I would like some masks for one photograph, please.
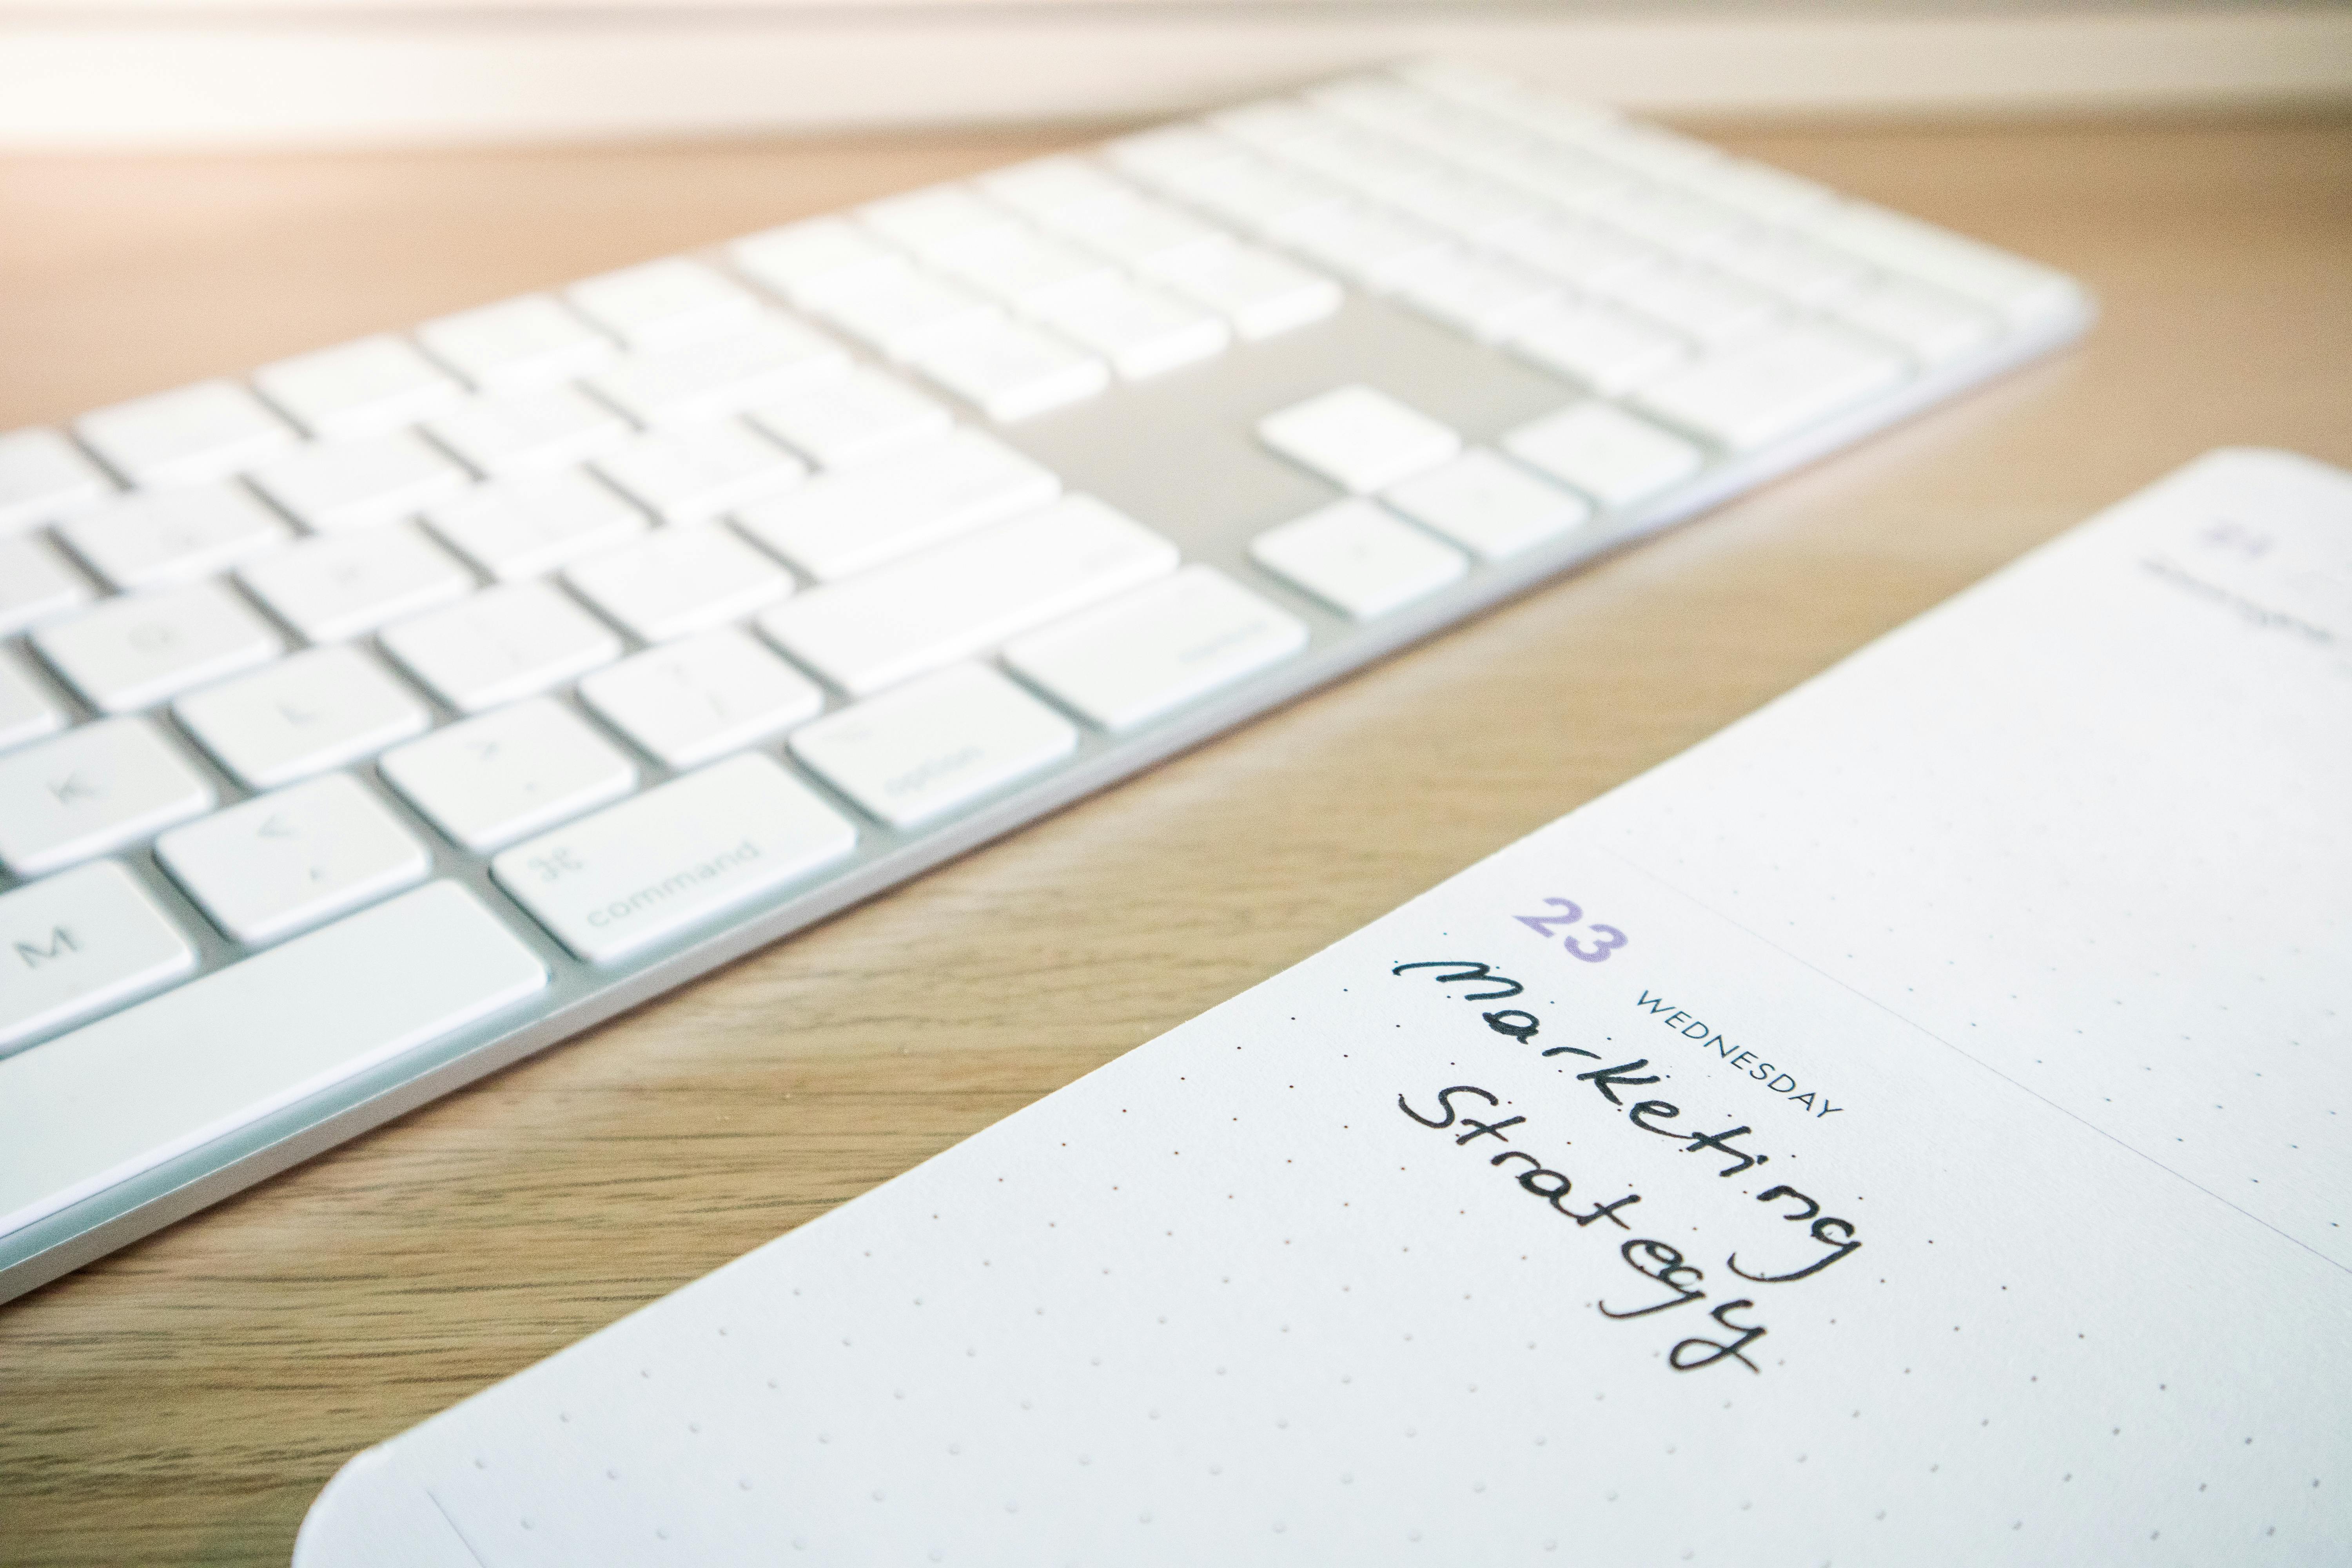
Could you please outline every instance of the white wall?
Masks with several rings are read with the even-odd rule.
[[[2013,0],[1878,5],[1823,0],[1793,15],[1780,4],[1654,0],[1641,5],[1363,0],[920,0],[893,5],[832,0],[88,0],[67,5],[0,2],[0,147],[406,142],[726,132],[932,123],[1117,118],[1176,111],[1354,67],[1412,55],[1444,54],[1500,67],[1580,93],[1654,110],[2000,110],[2352,100],[2352,5],[2032,4]]]

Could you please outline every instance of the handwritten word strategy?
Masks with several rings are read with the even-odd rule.
[[[1717,1173],[1726,1179],[1769,1162],[1770,1155],[1738,1146],[1753,1130],[1744,1125],[1713,1133],[1662,1125],[1681,1118],[1681,1107],[1657,1098],[1628,1101],[1622,1091],[1663,1081],[1663,1074],[1643,1075],[1644,1058],[1580,1071],[1573,1075],[1639,1131],[1677,1142],[1684,1155],[1708,1152],[1727,1161]],[[1785,1286],[1815,1277],[1862,1247],[1853,1221],[1823,1213],[1821,1202],[1784,1183],[1758,1193],[1756,1202],[1779,1208],[1785,1222],[1809,1225],[1809,1237],[1826,1250],[1787,1268],[1760,1272],[1741,1264],[1737,1249],[1726,1257],[1723,1268],[1735,1278],[1757,1285]],[[1602,1317],[1622,1321],[1643,1319],[1708,1298],[1706,1271],[1668,1241],[1636,1236],[1618,1247],[1624,1266],[1668,1292],[1663,1301],[1613,1305],[1606,1293],[1594,1305]],[[1632,1234],[1624,1213],[1643,1201],[1638,1191],[1583,1208],[1569,1202],[1574,1181],[1522,1149],[1507,1148],[1486,1154],[1487,1163],[1581,1230],[1600,1221]],[[1455,1132],[1454,1144],[1465,1149],[1487,1138],[1509,1145],[1509,1130],[1529,1122],[1524,1113],[1482,1121],[1477,1108],[1456,1105],[1457,1097],[1482,1100],[1489,1110],[1501,1109],[1502,1098],[1475,1084],[1453,1084],[1437,1091],[1435,1115],[1416,1106],[1406,1093],[1398,1094],[1397,1109],[1422,1127]],[[1751,1318],[1758,1303],[1748,1296],[1715,1304],[1707,1315],[1730,1337],[1727,1342],[1694,1333],[1666,1350],[1665,1361],[1676,1372],[1692,1372],[1730,1360],[1760,1373],[1746,1352],[1769,1331]],[[1390,972],[1400,978],[1426,969],[1439,984],[1484,984],[1490,989],[1455,993],[1470,1001],[1505,1000],[1522,994],[1525,987],[1480,961],[1429,960],[1397,964]],[[1487,1030],[1529,1046],[1542,1032],[1541,1019],[1523,1008],[1507,1008],[1479,1015]],[[1540,1057],[1579,1056],[1600,1061],[1601,1054],[1574,1046],[1538,1046]]]

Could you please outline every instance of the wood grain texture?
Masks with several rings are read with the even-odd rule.
[[[1486,853],[1677,752],[2095,510],[2214,445],[2269,443],[2352,462],[2352,122],[2337,120],[1708,132],[1740,149],[2050,260],[2089,279],[2107,315],[2084,347],[1451,633],[251,1192],[0,1310],[0,1563],[283,1563],[306,1502],[342,1458],[849,1197],[1323,945]],[[992,135],[670,149],[205,160],[21,159],[0,163],[0,426],[36,420],[1046,149],[1059,136]]]

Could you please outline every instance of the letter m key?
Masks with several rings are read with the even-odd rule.
[[[36,941],[19,940],[14,943],[14,949],[21,963],[26,967],[35,967],[45,962],[56,961],[79,950],[79,944],[69,928],[60,925],[53,928],[47,946],[43,947]]]

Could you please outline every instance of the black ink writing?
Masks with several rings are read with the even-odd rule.
[[[1814,1276],[1862,1247],[1852,1223],[1837,1216],[1822,1215],[1819,1203],[1790,1186],[1778,1185],[1758,1195],[1758,1202],[1769,1204],[1791,1199],[1802,1205],[1802,1211],[1780,1216],[1791,1224],[1811,1221],[1810,1237],[1832,1250],[1793,1271],[1778,1274],[1753,1274],[1740,1268],[1736,1253],[1726,1259],[1727,1267],[1745,1279],[1766,1283],[1790,1283]]]
[[[1391,971],[1392,974],[1401,975],[1410,970],[1428,968],[1454,969],[1454,973],[1432,976],[1440,984],[1474,982],[1496,984],[1507,989],[1462,994],[1464,1000],[1486,1000],[1508,998],[1521,994],[1525,987],[1517,981],[1494,973],[1489,965],[1480,961],[1423,961],[1399,964]]]

